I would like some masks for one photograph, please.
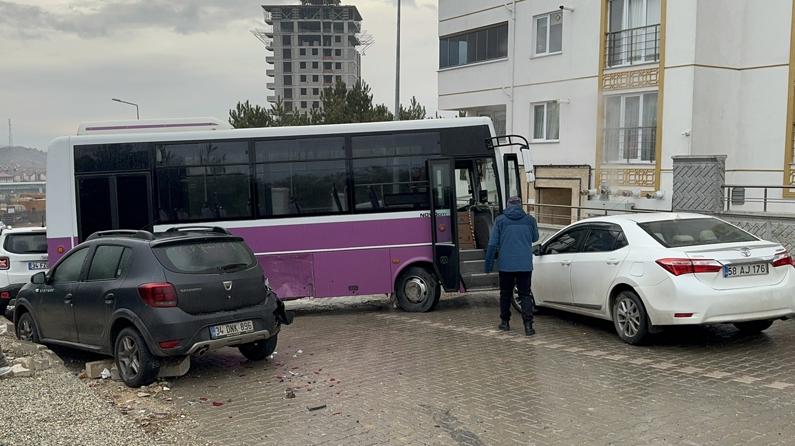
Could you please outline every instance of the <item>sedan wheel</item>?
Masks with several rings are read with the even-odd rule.
[[[646,312],[640,299],[635,292],[625,291],[619,294],[616,299],[613,308],[613,319],[616,331],[621,339],[630,344],[640,344],[648,334],[648,320]]]

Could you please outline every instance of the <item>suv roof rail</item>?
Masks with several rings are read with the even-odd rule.
[[[209,232],[227,235],[231,235],[226,229],[218,226],[184,226],[182,227],[174,227],[170,228],[165,231],[167,233],[175,233],[184,231],[188,232],[193,231],[198,231]]]
[[[105,237],[128,237],[141,239],[146,240],[154,240],[154,236],[151,232],[140,230],[108,230],[104,231],[99,231],[92,234],[85,240],[87,241]]]

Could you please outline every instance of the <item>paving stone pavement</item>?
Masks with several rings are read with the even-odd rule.
[[[295,323],[282,331],[274,360],[249,364],[233,349],[224,349],[195,360],[189,374],[173,383],[174,398],[198,424],[198,436],[218,444],[338,445],[563,445],[584,444],[607,445],[795,444],[795,321],[780,321],[763,334],[745,337],[729,326],[682,328],[656,335],[648,346],[632,347],[618,340],[610,323],[548,310],[537,316],[537,335],[528,339],[520,334],[520,323],[508,334],[496,330],[498,307],[494,292],[444,298],[435,312],[415,315],[394,310],[385,299],[344,300],[292,305],[298,312]],[[285,398],[287,388],[294,392],[295,398]]]

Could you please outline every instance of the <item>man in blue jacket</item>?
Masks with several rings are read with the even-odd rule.
[[[510,310],[514,287],[518,288],[518,294],[521,301],[522,315],[526,335],[531,336],[535,334],[533,327],[533,302],[531,298],[531,282],[533,266],[532,252],[534,243],[540,239],[536,220],[522,209],[520,197],[511,197],[508,201],[508,206],[503,214],[497,218],[491,233],[486,254],[485,270],[487,274],[492,270],[495,254],[498,254],[498,264],[500,288],[500,314],[501,322],[498,329],[505,331],[510,330],[509,322],[511,314]]]

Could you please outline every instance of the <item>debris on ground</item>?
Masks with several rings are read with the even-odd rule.
[[[323,405],[313,406],[307,407],[307,410],[311,412],[314,411],[321,410],[327,408],[327,405],[325,404],[321,404]]]
[[[288,389],[285,389],[285,399],[292,399],[296,397],[294,390],[290,388],[286,388]]]

